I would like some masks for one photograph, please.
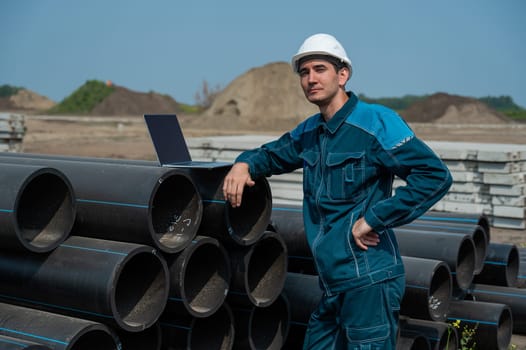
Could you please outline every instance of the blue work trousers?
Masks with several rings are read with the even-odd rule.
[[[331,296],[323,296],[316,310],[311,315],[303,346],[303,350],[392,350],[396,349],[400,305],[405,289],[405,277],[401,276],[396,278],[377,283],[369,286]]]

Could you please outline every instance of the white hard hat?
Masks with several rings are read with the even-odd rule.
[[[297,53],[293,57],[291,63],[295,72],[298,72],[299,62],[303,57],[314,55],[326,55],[334,57],[347,65],[350,71],[350,75],[352,75],[352,66],[351,61],[348,57],[342,45],[331,35],[322,33],[318,33],[307,38],[300,47]]]

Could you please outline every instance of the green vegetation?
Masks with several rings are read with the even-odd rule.
[[[477,99],[501,113],[514,120],[526,122],[526,109],[517,105],[510,96],[499,96],[497,97],[491,96],[479,98]],[[359,94],[359,98],[365,102],[382,104],[383,105],[398,111],[404,110],[414,103],[429,97],[429,95],[423,95],[419,96],[413,95],[407,95],[398,98],[396,97],[372,98],[367,97],[363,94]]]
[[[508,117],[517,121],[526,122],[526,109],[522,109],[522,107],[520,110],[504,111],[500,111]]]
[[[413,95],[406,95],[402,97],[393,97],[371,98],[367,97],[363,94],[359,94],[359,98],[363,101],[370,103],[380,104],[395,110],[398,111],[403,110],[407,108],[412,104],[419,101],[429,97],[429,95],[423,95],[419,96]]]
[[[3,97],[9,97],[18,93],[18,91],[25,89],[22,87],[18,87],[5,84],[4,85],[0,85],[0,98]]]
[[[178,103],[178,105],[180,109],[183,113],[191,114],[195,114],[199,113],[203,111],[203,107],[202,107],[199,105],[191,105],[182,103]]]
[[[88,113],[99,103],[111,94],[116,89],[112,86],[108,86],[104,82],[96,80],[88,80],[85,84],[80,87],[53,108],[49,110],[49,113],[54,113],[58,114],[65,113]]]
[[[514,119],[518,121],[526,121],[526,109],[523,108],[517,105],[510,96],[503,96],[495,97],[489,96],[487,97],[479,98],[479,100],[487,104],[491,107],[502,113],[510,118]]]

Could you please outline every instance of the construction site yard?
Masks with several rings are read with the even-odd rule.
[[[142,116],[123,117],[111,116],[59,116],[27,115],[25,123],[27,129],[23,142],[23,152],[44,154],[150,160],[156,160],[155,151]],[[426,141],[448,141],[509,144],[526,144],[526,124],[455,124],[415,123],[411,125],[417,136]],[[261,134],[278,136],[286,130],[268,129],[257,129],[237,128],[231,123],[220,127],[203,122],[205,117],[193,116],[179,116],[185,138],[205,136]],[[526,230],[497,228],[491,227],[491,240],[500,243],[513,243],[520,247],[526,246]],[[513,335],[512,342],[516,349],[526,349],[526,336]],[[209,129],[206,125],[212,125]]]
[[[30,153],[128,159],[156,160],[155,151],[142,116],[138,117],[52,116],[34,116],[27,116],[25,121],[27,129],[23,143],[23,152]],[[417,123],[411,125],[417,136],[426,141],[447,141],[516,144],[526,144],[526,124],[497,124],[493,125],[479,124],[451,124]],[[222,128],[207,128],[205,123],[198,123],[194,120],[201,118],[193,115],[179,117],[185,138],[205,136],[259,134],[278,136],[285,131],[271,130],[237,129],[231,124]],[[526,247],[526,230],[520,230],[492,228],[492,239],[504,243],[513,243]]]

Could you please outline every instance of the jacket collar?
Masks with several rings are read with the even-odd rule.
[[[349,91],[347,94],[349,97],[348,101],[342,106],[328,122],[324,122],[324,121],[320,114],[320,124],[324,126],[331,134],[334,134],[340,127],[347,118],[348,116],[353,110],[358,102],[358,97],[353,93]]]

